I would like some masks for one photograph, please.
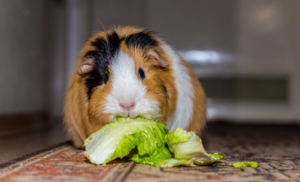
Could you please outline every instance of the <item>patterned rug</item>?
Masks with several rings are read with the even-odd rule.
[[[50,181],[82,181],[86,182],[101,181],[126,182],[130,181],[135,182],[162,182],[166,181],[173,182],[187,181],[194,182],[199,181],[203,182],[208,181],[286,181],[290,182],[295,181],[300,181],[300,130],[299,126],[245,126],[247,125],[239,126],[221,123],[217,124],[209,125],[204,137],[205,146],[208,152],[217,152],[228,155],[222,162],[209,166],[165,168],[158,168],[146,165],[137,164],[123,160],[119,160],[105,166],[96,166],[88,162],[83,154],[83,150],[75,149],[70,143],[66,143],[28,155],[0,165],[0,182],[6,182],[41,181],[45,182]],[[259,165],[258,169],[250,168],[237,169],[228,165],[230,163],[245,160],[257,161]]]

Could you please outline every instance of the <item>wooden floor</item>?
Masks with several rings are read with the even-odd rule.
[[[0,135],[0,164],[21,156],[27,154],[40,150],[47,148],[62,142],[70,140],[65,131],[65,129],[61,122],[55,122],[55,124],[46,128],[29,130],[25,130],[21,132],[14,132],[10,134],[8,133],[4,135]]]

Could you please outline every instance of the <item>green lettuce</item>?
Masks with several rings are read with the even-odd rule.
[[[230,163],[229,165],[234,167],[237,168],[242,168],[249,167],[256,168],[258,167],[258,163],[254,161],[245,161],[241,162],[233,163],[234,164]]]
[[[194,162],[192,160],[184,159],[176,159],[172,158],[164,159],[151,158],[147,157],[143,157],[136,154],[135,154],[129,159],[137,163],[144,164],[152,165],[158,167],[167,167],[184,166],[195,166]]]
[[[96,164],[102,164],[104,165],[113,160],[117,158],[122,158],[128,155],[133,148],[137,147],[139,155],[144,156],[150,156],[154,155],[163,159],[170,158],[171,154],[165,146],[164,137],[167,132],[165,128],[165,124],[161,123],[156,120],[150,120],[143,118],[139,117],[134,119],[119,117],[114,121],[106,125],[99,130],[88,137],[85,141],[84,145],[86,148],[84,155],[92,162]],[[159,151],[163,151],[161,155]]]
[[[217,153],[209,153],[209,155],[217,159],[217,160],[221,160],[225,158],[226,155],[220,155]]]
[[[202,140],[193,132],[188,132],[181,128],[177,128],[173,131],[168,133],[165,137],[166,143],[168,144],[170,151],[174,153],[174,158],[179,159],[191,160],[194,164],[199,165],[207,165],[215,162],[221,159],[215,156],[217,155],[210,155],[206,153],[204,148],[202,144]]]
[[[171,132],[165,128],[165,124],[161,123],[156,120],[151,120],[139,117],[133,119],[131,118],[127,118],[119,117],[114,121],[106,125],[86,139],[84,144],[86,148],[85,155],[92,163],[105,165],[109,162],[117,158],[129,157],[129,159],[138,163],[151,165],[159,167],[170,167],[182,165],[186,166],[205,165],[215,162],[220,159],[215,155],[210,155],[206,153],[203,147],[201,139],[193,132],[187,132],[181,128],[178,128]],[[175,154],[173,159],[171,153]]]

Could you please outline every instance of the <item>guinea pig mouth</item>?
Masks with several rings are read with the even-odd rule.
[[[121,116],[126,117],[134,118],[136,116],[134,112],[132,111],[123,111],[123,114],[122,112]]]
[[[108,122],[111,122],[117,119],[117,117],[121,116],[122,117],[128,117],[133,118],[137,116],[132,112],[127,112],[125,113],[124,111],[124,113],[117,115],[112,115],[110,121]]]

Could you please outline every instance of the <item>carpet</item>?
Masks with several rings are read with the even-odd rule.
[[[135,163],[123,160],[117,160],[112,163],[105,166],[100,165],[96,166],[90,163],[83,154],[83,150],[76,149],[69,143],[64,143],[42,151],[38,151],[32,154],[24,156],[9,162],[0,165],[0,182],[6,182],[41,181],[45,182],[50,181],[80,181],[91,182],[96,181],[131,182],[162,182],[166,181],[173,182],[188,181],[192,182],[201,181],[282,181],[294,182],[300,181],[300,143],[299,126],[291,126],[287,127],[277,126],[237,126],[223,123],[219,124],[209,125],[203,137],[205,146],[208,152],[217,152],[228,155],[222,162],[214,164],[211,166],[160,168]],[[227,164],[243,160],[257,161],[259,165],[258,169],[250,168],[245,168],[241,169],[232,167]]]

